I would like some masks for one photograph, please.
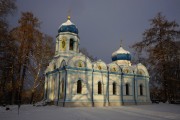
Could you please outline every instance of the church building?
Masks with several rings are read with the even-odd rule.
[[[55,54],[45,72],[44,101],[45,99],[47,103],[65,107],[76,107],[87,106],[91,107],[102,106],[117,106],[135,104],[150,104],[149,79],[149,75],[147,70],[145,66],[140,63],[132,66],[131,59],[131,55],[129,51],[124,50],[122,46],[116,51],[112,53],[112,62],[108,64],[100,60],[93,62],[85,55],[79,52],[79,45],[80,39],[78,35],[78,30],[76,26],[70,21],[70,17],[69,15],[67,21],[60,26],[58,30],[58,34],[56,40]]]

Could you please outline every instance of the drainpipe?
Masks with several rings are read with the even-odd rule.
[[[122,105],[124,105],[123,94],[123,73],[121,68],[119,67],[121,71],[121,97]]]
[[[148,88],[149,85],[148,84],[147,78],[148,77],[144,76],[145,80],[144,78],[145,82],[145,87],[143,87],[146,91],[146,101],[147,103],[149,99],[147,98],[149,98],[148,91],[149,86]]]
[[[136,86],[135,81],[135,73],[133,71],[134,76],[133,74],[134,78],[133,77],[134,85],[134,99],[135,105],[137,105],[136,96],[136,89],[135,84]]]
[[[94,70],[94,65],[92,65],[92,107],[94,107],[94,96],[93,98],[94,94],[94,78],[93,74]]]
[[[58,96],[57,105],[58,107],[59,100],[60,88],[60,71],[59,69],[59,74],[58,87]]]
[[[109,67],[107,66],[108,73],[107,80],[107,95],[108,105],[109,107]]]

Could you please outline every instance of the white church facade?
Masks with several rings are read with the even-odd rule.
[[[145,66],[140,63],[136,65],[131,65],[131,57],[130,53],[122,48],[122,46],[116,51],[112,55],[112,63],[107,64],[101,60],[95,61],[97,62],[92,62],[88,57],[83,54],[79,52],[79,44],[80,40],[78,34],[78,30],[76,26],[70,21],[70,17],[68,17],[68,20],[60,26],[56,39],[56,43],[55,54],[45,72],[44,98],[46,102],[60,106],[67,107],[96,106],[116,106],[132,104],[146,104],[150,103],[149,80],[149,75],[147,70]]]

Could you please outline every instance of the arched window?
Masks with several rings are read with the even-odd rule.
[[[143,95],[143,87],[141,83],[140,86],[140,95]]]
[[[69,45],[69,50],[73,50],[74,44],[74,40],[72,39],[70,39],[70,45],[69,43],[70,47]]]
[[[116,82],[113,82],[113,95],[116,95]]]
[[[129,95],[129,85],[130,84],[126,83],[126,95]]]
[[[77,93],[80,94],[81,94],[82,88],[82,84],[81,80],[78,80],[77,83]]]
[[[102,85],[100,81],[98,83],[98,94],[102,94]]]

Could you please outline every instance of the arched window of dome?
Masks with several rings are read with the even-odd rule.
[[[82,82],[83,81],[79,80],[77,82],[77,94],[81,94],[82,90]]]
[[[72,50],[73,52],[74,46],[74,40],[72,38],[70,39],[69,50]]]
[[[102,85],[100,81],[98,83],[98,94],[102,94]]]
[[[113,82],[113,95],[116,95],[116,82]]]
[[[129,95],[129,84],[127,82],[125,86],[126,86],[126,95]]]
[[[141,83],[139,87],[140,87],[140,94],[142,97],[143,93],[143,85]]]

